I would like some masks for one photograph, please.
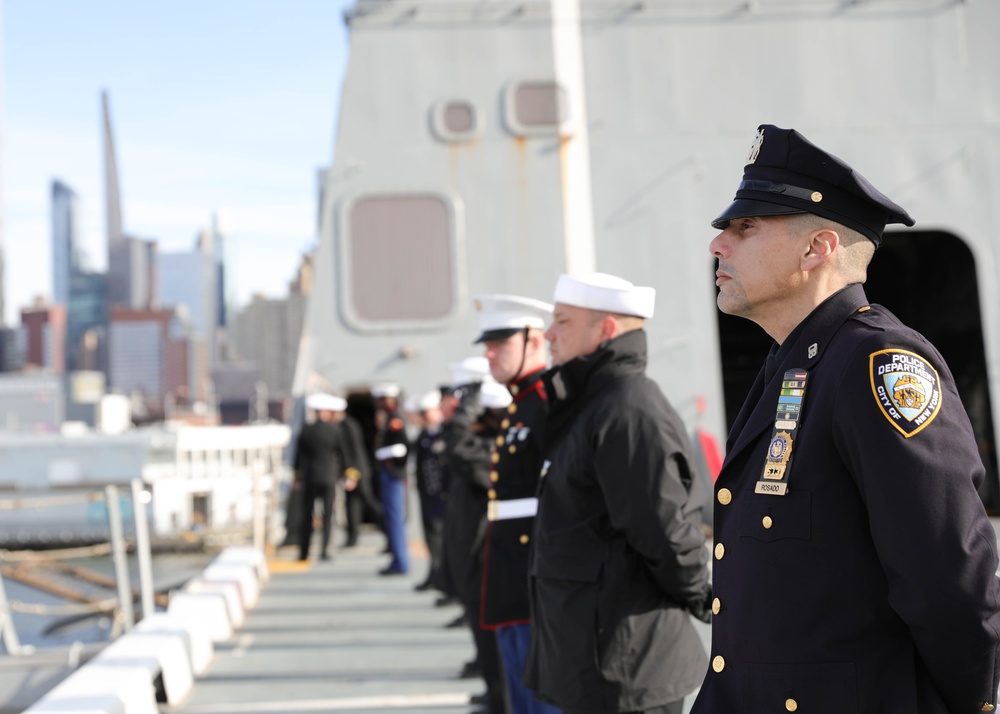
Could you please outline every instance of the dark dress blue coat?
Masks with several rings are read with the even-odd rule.
[[[985,474],[973,434],[949,370],[935,348],[879,305],[869,306],[861,285],[852,285],[831,297],[811,314],[776,351],[777,366],[769,380],[761,371],[730,434],[725,462],[716,484],[713,639],[710,665],[694,709],[695,714],[780,712],[898,714],[992,711],[998,686],[1000,609],[995,535],[976,490]],[[798,368],[808,370],[808,381],[788,469],[788,493],[784,497],[754,492],[770,450],[784,372]],[[911,385],[912,403],[889,395]]]

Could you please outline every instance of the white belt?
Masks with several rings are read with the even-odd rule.
[[[382,447],[375,451],[375,458],[380,461],[395,458],[401,458],[407,456],[407,448],[405,444],[401,443],[391,445]]]
[[[488,505],[488,521],[495,521],[520,518],[532,517],[536,515],[538,507],[538,498],[523,498],[500,501],[490,501]]]

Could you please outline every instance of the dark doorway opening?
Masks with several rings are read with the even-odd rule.
[[[869,301],[885,306],[905,323],[923,334],[941,353],[953,373],[959,393],[970,418],[987,474],[979,495],[992,515],[1000,512],[1000,494],[994,424],[986,365],[982,318],[974,257],[966,244],[956,236],[945,232],[887,232],[870,268],[865,288]],[[718,312],[721,361],[727,429],[731,427],[756,376],[773,341],[755,323]]]

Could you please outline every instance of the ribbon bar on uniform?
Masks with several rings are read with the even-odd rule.
[[[488,505],[488,521],[494,521],[532,517],[536,515],[538,506],[538,498],[523,498],[500,501],[490,501]]]

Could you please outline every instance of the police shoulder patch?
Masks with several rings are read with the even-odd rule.
[[[942,395],[937,371],[929,362],[916,353],[899,349],[886,349],[871,354],[869,359],[871,385],[876,402],[883,415],[904,437],[908,438],[923,430],[936,416],[941,409]]]

